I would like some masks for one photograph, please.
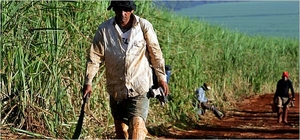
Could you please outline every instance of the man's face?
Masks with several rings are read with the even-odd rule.
[[[113,11],[115,12],[116,18],[119,24],[124,25],[125,25],[129,22],[131,14],[132,14],[133,10],[131,8],[121,7],[113,7]]]
[[[284,76],[282,76],[282,80],[283,78],[286,82],[288,79],[288,77]]]

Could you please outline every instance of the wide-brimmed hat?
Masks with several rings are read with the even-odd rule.
[[[106,9],[109,10],[114,7],[118,7],[131,8],[132,10],[136,10],[136,6],[133,0],[125,1],[124,0],[122,1],[118,0],[120,1],[111,0],[111,2],[108,8]]]

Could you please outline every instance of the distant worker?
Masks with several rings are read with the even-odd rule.
[[[209,84],[205,83],[195,91],[197,101],[196,102],[197,110],[197,114],[200,115],[204,115],[207,109],[213,111],[214,115],[220,119],[220,120],[224,118],[224,113],[223,113],[217,109],[214,105],[210,104],[211,100],[209,100],[206,96],[206,91],[210,90],[211,88],[211,86]]]
[[[288,114],[289,106],[290,103],[295,101],[295,98],[293,85],[290,79],[289,80],[289,76],[288,72],[283,72],[282,75],[282,77],[277,83],[276,91],[273,100],[275,105],[276,103],[277,107],[277,111],[278,123],[281,123],[283,118],[283,122],[286,123],[287,123],[287,118]],[[290,97],[289,93],[289,89],[291,89],[292,96]]]

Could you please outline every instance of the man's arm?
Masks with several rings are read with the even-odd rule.
[[[157,36],[153,28],[152,24],[148,21],[144,19],[140,19],[143,24],[141,24],[144,35],[145,41],[146,39],[147,46],[146,46],[149,53],[151,63],[154,69],[156,75],[157,75],[159,87],[160,85],[163,89],[165,93],[165,95],[167,95],[169,94],[169,90],[166,77],[165,68],[165,63],[161,49],[158,41]]]
[[[273,99],[273,103],[276,104],[277,104],[277,99],[279,92],[279,87],[280,89],[279,85],[280,87],[279,82],[278,80],[276,87],[276,89]]]
[[[293,85],[291,81],[289,79],[289,86],[291,90],[293,100],[292,98],[293,102],[295,99],[295,95]]]
[[[103,38],[99,30],[97,30],[94,37],[93,42],[90,47],[87,53],[88,55],[87,54],[86,68],[84,85],[83,90],[83,97],[85,97],[89,92],[91,95],[92,91],[92,81],[94,77],[98,71],[104,57],[104,48],[102,42],[103,42],[102,38]]]

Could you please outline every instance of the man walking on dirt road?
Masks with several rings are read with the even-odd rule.
[[[147,132],[148,132],[145,124],[149,108],[149,98],[147,95],[153,84],[151,64],[157,77],[158,84],[163,90],[165,95],[169,95],[169,90],[166,79],[165,64],[162,52],[155,32],[152,25],[148,20],[141,18],[133,13],[136,8],[134,1],[131,0],[127,1],[111,1],[107,10],[113,9],[115,16],[102,23],[96,32],[87,57],[85,83],[83,90],[84,97],[92,92],[92,80],[98,71],[101,64],[105,64],[106,71],[106,81],[107,91],[110,96],[110,106],[112,115],[114,119],[115,130],[117,139],[145,139]]]
[[[287,119],[289,107],[290,102],[293,101],[294,103],[295,99],[294,90],[293,85],[290,79],[289,78],[288,72],[283,72],[282,75],[282,77],[277,83],[276,91],[273,100],[275,105],[276,103],[277,107],[277,111],[278,123],[281,123],[283,118],[283,122],[286,123],[287,123]],[[290,97],[289,93],[289,89],[291,89],[292,97]]]

